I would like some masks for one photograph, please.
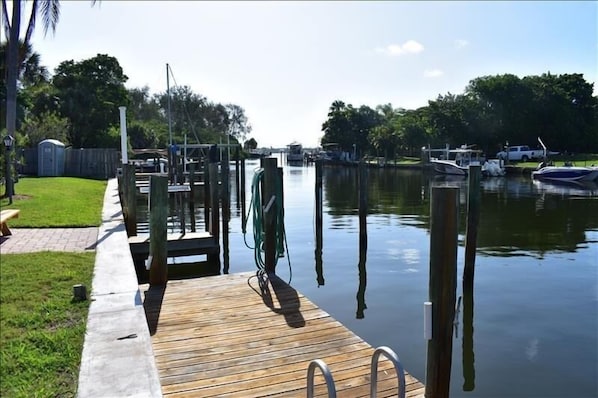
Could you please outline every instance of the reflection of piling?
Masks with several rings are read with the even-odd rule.
[[[189,185],[190,189],[189,198],[189,204],[190,224],[191,232],[196,232],[195,208],[195,163],[189,163]]]
[[[122,179],[123,185],[123,196],[124,200],[123,207],[123,216],[128,236],[137,236],[136,201],[136,184],[135,169],[134,165],[126,164],[121,167],[123,167],[123,175]]]
[[[151,286],[158,286],[165,285],[168,279],[167,256],[167,228],[168,206],[168,178],[151,174],[149,188],[149,217],[150,237],[149,260],[150,266],[149,281]]]
[[[276,201],[277,187],[277,181],[279,178],[279,172],[277,168],[277,158],[261,158],[261,166],[264,170],[262,190],[262,204],[264,207],[263,215],[264,231],[265,271],[268,273],[275,273],[277,240],[276,239],[277,209]]]
[[[230,210],[230,186],[229,182],[230,176],[230,167],[228,151],[223,151],[223,159],[221,163],[221,173],[222,177],[221,186],[222,216],[222,232],[223,254],[223,272],[228,275],[229,265],[229,232]]]
[[[464,380],[463,391],[473,391],[475,387],[475,376],[473,342],[473,313],[474,301],[473,297],[475,262],[477,242],[477,233],[479,221],[480,207],[480,199],[481,195],[480,188],[481,166],[469,166],[467,225],[465,243],[465,259],[463,275],[463,330],[462,353],[462,364]]]
[[[432,187],[430,226],[430,264],[429,287],[429,300],[432,304],[432,339],[428,341],[427,353],[426,390],[425,396],[429,398],[442,397],[448,397],[449,393],[452,353],[452,344],[453,326],[455,311],[456,289],[457,241],[458,227],[458,188],[446,187]]]
[[[325,282],[323,274],[322,253],[323,243],[323,195],[322,160],[316,160],[315,165],[315,231],[316,237],[315,242],[316,244],[315,253],[316,273],[318,286],[323,286]]]
[[[359,162],[358,175],[359,207],[359,261],[358,265],[359,275],[359,287],[357,295],[357,300],[358,304],[357,309],[357,318],[359,319],[364,318],[364,311],[367,307],[365,303],[365,293],[367,282],[366,257],[367,257],[367,203],[368,199],[367,194],[368,187],[367,174],[367,168],[364,161]]]

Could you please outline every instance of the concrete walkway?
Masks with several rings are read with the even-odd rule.
[[[46,228],[42,229],[34,228],[11,228],[12,235],[0,237],[0,253],[5,254],[47,251],[81,252],[84,251],[95,251],[99,228],[95,227],[89,228]]]

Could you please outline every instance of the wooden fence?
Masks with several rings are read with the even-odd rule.
[[[112,148],[69,148],[65,149],[64,162],[65,160],[64,175],[72,177],[80,177],[102,179],[108,179],[116,176],[116,170],[120,165],[120,152]],[[21,156],[22,160],[19,166],[19,173],[26,175],[38,175],[38,148],[26,148],[21,150]]]

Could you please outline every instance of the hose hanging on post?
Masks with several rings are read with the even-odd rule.
[[[249,219],[249,213],[253,213],[252,215],[254,242],[254,246],[250,247],[245,239],[246,231],[246,225],[242,226],[245,243],[247,247],[254,250],[254,260],[259,271],[265,271],[265,266],[264,255],[265,251],[264,244],[265,235],[264,222],[264,207],[262,203],[262,195],[261,186],[264,176],[264,168],[257,168],[253,176],[251,188],[252,196],[246,219]],[[274,202],[270,204],[271,211],[277,211],[277,221],[275,230],[276,236],[276,246],[275,265],[279,258],[284,256],[286,249],[290,272],[292,272],[290,262],[288,255],[288,248],[284,225],[284,210],[282,202],[282,181],[277,180],[276,189],[276,194],[274,197]]]

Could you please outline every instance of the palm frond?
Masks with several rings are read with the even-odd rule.
[[[39,12],[40,10],[43,21],[44,27],[44,35],[46,35],[49,28],[51,29],[54,34],[60,15],[60,0],[39,0],[41,1]]]

